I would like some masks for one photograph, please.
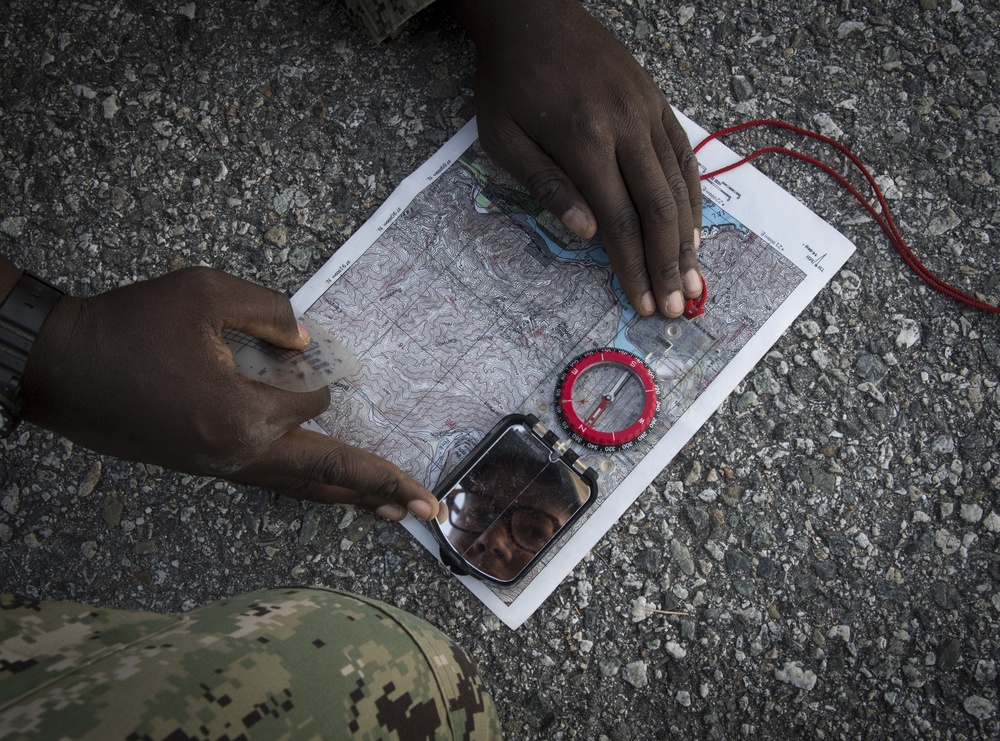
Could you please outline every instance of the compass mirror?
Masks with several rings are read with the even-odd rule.
[[[435,523],[443,560],[455,572],[502,584],[516,583],[570,525],[593,501],[597,494],[596,473],[584,465],[568,447],[559,443],[557,436],[543,428],[533,416],[511,415],[503,420],[438,488],[436,494],[448,510],[444,523]]]

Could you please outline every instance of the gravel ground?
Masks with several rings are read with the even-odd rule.
[[[254,588],[292,583],[336,586],[377,597],[426,617],[464,645],[483,666],[509,738],[997,738],[1000,734],[1000,548],[1000,334],[997,318],[979,315],[927,289],[905,268],[874,224],[828,180],[800,163],[771,160],[760,167],[856,242],[858,253],[692,441],[524,627],[511,633],[397,527],[370,516],[287,501],[260,491],[104,458],[27,424],[3,446],[0,579],[4,590],[134,608],[174,611]],[[376,48],[332,1],[173,3],[116,0],[46,3],[13,0],[0,6],[3,34],[0,92],[0,245],[14,260],[85,296],[186,265],[205,263],[292,293],[368,217],[393,187],[473,115],[472,47],[440,8],[427,10],[392,43]],[[950,0],[738,1],[685,5],[629,0],[587,4],[642,61],[679,107],[709,130],[762,116],[832,132],[855,150],[886,186],[901,230],[929,266],[964,289],[1000,299],[998,111],[997,3]],[[747,150],[767,135],[748,134],[731,145]],[[644,611],[642,606],[690,612],[683,618]]]

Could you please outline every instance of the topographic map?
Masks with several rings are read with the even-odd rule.
[[[430,488],[461,461],[505,414],[533,414],[547,427],[561,433],[554,397],[560,374],[573,359],[590,349],[614,346],[642,357],[655,375],[663,405],[648,434],[637,445],[615,452],[578,450],[599,475],[597,503],[518,585],[503,587],[463,578],[464,583],[513,628],[532,612],[697,429],[850,254],[854,246],[751,168],[743,168],[775,189],[833,234],[817,234],[815,225],[796,250],[774,236],[777,226],[755,231],[732,212],[734,202],[747,206],[760,184],[707,181],[704,190],[703,240],[698,259],[710,294],[704,315],[692,319],[637,316],[624,298],[599,237],[582,242],[537,205],[479,147],[473,122],[397,190],[382,208],[294,298],[295,307],[336,335],[359,358],[361,371],[332,385],[330,410],[315,421],[323,431],[394,462]],[[434,541],[420,524],[408,517],[407,528],[435,553]],[[817,261],[817,240],[825,239],[822,261]],[[736,157],[718,144],[715,157]],[[671,438],[671,431],[683,419],[683,429]]]

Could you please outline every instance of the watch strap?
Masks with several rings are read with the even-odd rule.
[[[0,405],[3,409],[4,424],[0,434],[9,434],[14,425],[7,420],[19,420],[22,407],[20,392],[20,383],[28,356],[42,326],[55,304],[63,295],[62,291],[28,272],[24,272],[6,299],[0,306]]]

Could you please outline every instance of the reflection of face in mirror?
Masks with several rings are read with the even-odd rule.
[[[515,578],[558,532],[590,496],[590,489],[560,459],[550,460],[550,451],[521,425],[510,428],[456,484],[444,498],[449,510],[448,522],[440,527],[451,545],[476,569],[500,581],[509,581]]]

